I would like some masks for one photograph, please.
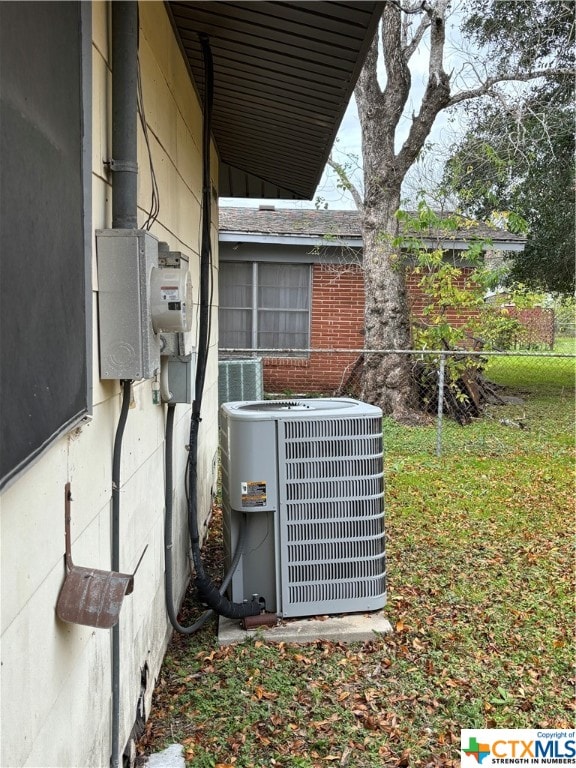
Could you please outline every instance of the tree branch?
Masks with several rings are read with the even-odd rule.
[[[355,91],[358,95],[358,101],[362,100],[368,104],[378,104],[382,97],[382,92],[377,77],[378,43],[378,35],[375,34],[357,82]]]
[[[410,42],[404,48],[404,56],[406,61],[408,62],[420,43],[425,33],[430,26],[431,21],[429,16],[426,15],[421,18],[419,26]]]
[[[430,36],[429,77],[429,81],[434,80],[438,84],[447,78],[444,68],[445,26],[445,20],[446,12],[449,0],[439,0],[434,8],[429,14],[431,31]]]
[[[550,77],[560,75],[574,75],[574,70],[569,68],[548,68],[526,72],[513,72],[487,78],[478,87],[461,92],[450,97],[447,107],[450,107],[467,100],[473,99],[490,93],[494,85],[503,82],[526,82],[543,77]]]
[[[404,143],[397,157],[400,173],[404,175],[415,161],[419,154],[429,134],[435,119],[439,112],[448,105],[450,97],[450,84],[449,77],[444,70],[445,18],[448,0],[440,0],[428,14],[430,23],[430,48],[428,82],[423,98],[419,114],[413,117],[408,137]]]
[[[350,179],[344,166],[336,161],[330,156],[327,161],[327,165],[331,167],[336,173],[343,188],[350,193],[356,206],[359,211],[363,211],[363,199],[361,193]]]
[[[395,6],[399,10],[406,14],[414,14],[421,13],[423,10],[427,12],[429,11],[431,7],[429,3],[425,0],[421,1],[417,0],[410,6],[403,6],[402,3],[397,0],[388,0],[388,4]]]
[[[387,122],[391,125],[390,140],[393,147],[395,128],[399,121],[410,94],[411,80],[411,74],[402,47],[402,17],[401,12],[394,4],[387,4],[384,9],[382,16],[382,40],[383,54],[387,80],[383,95],[385,104]]]

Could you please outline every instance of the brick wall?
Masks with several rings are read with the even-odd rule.
[[[310,344],[312,349],[328,349],[339,348],[358,349],[364,346],[363,326],[364,304],[363,275],[361,268],[355,265],[315,264],[313,268],[312,283],[311,327]],[[280,393],[285,392],[301,393],[310,392],[329,393],[338,388],[347,367],[353,365],[357,355],[342,353],[323,354],[313,352],[308,358],[267,358],[264,362],[264,387],[266,392]]]
[[[313,265],[310,348],[315,349],[358,349],[364,347],[364,299],[363,274],[360,267],[352,265]],[[267,393],[317,393],[330,394],[338,388],[358,357],[352,353],[311,353],[308,357],[294,358],[264,358],[264,388]],[[524,310],[507,308],[510,313],[521,321],[526,330],[521,343],[553,345],[554,316],[552,311],[539,308]],[[418,284],[422,276],[411,273],[407,281],[412,313],[416,318],[422,317],[427,301]],[[474,311],[448,310],[447,317],[449,322],[456,326],[464,323]],[[458,282],[458,287],[465,287],[473,269],[464,268]]]
[[[554,310],[549,308],[536,307],[524,309],[520,309],[513,306],[502,307],[507,310],[511,316],[517,319],[522,325],[523,329],[519,344],[523,347],[548,347],[552,349],[554,345]]]
[[[412,272],[407,277],[407,286],[410,303],[411,312],[414,318],[418,319],[426,317],[423,311],[430,302],[428,296],[427,298],[419,285],[422,275]],[[456,327],[462,325],[472,316],[476,314],[472,309],[465,313],[461,310],[448,308],[446,312],[446,318],[448,322]],[[460,276],[454,280],[455,286],[460,289],[465,289],[470,283],[470,275],[474,272],[472,268],[462,267]]]

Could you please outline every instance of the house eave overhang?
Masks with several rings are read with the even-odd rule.
[[[463,239],[450,239],[438,241],[434,239],[428,240],[424,238],[423,242],[427,248],[435,248],[439,247],[447,251],[451,250],[464,251],[470,247],[471,242]],[[511,252],[520,252],[524,250],[524,244],[516,241],[501,240],[483,244],[482,249],[486,252],[498,251]]]
[[[376,32],[384,3],[359,0],[352,2],[296,1],[290,2],[214,2],[199,0],[166,0],[166,6],[193,82],[201,95],[204,87],[204,76],[199,34],[205,34],[210,42],[214,64],[213,134],[219,155],[219,194],[223,197],[291,199],[311,199],[314,195],[368,50]]]
[[[226,242],[256,243],[260,244],[277,245],[303,246],[329,248],[337,247],[362,248],[362,237],[334,238],[326,238],[321,236],[269,234],[261,233],[225,232],[221,232],[219,236],[219,241],[223,243]]]
[[[223,243],[253,243],[273,245],[308,246],[318,248],[362,248],[363,242],[360,236],[354,237],[320,236],[287,234],[255,233],[250,233],[239,231],[221,231],[219,235],[219,241]],[[435,239],[419,238],[424,246],[431,249],[440,247],[447,251],[466,251],[470,246],[470,242],[463,239],[448,239],[439,241]],[[525,243],[512,241],[499,241],[483,245],[483,251],[523,252]]]

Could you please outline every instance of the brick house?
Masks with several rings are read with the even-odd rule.
[[[363,348],[364,302],[360,217],[357,211],[282,209],[267,204],[258,209],[220,207],[219,236],[220,267],[219,334],[220,358],[242,350],[258,350],[263,358],[265,392],[327,393],[338,389]],[[493,250],[518,251],[524,248],[524,238],[479,223],[451,234],[449,243],[442,243],[433,232],[423,241],[432,248],[441,245],[462,269],[463,283],[472,270],[463,260],[471,236],[491,239]],[[413,317],[421,317],[426,301],[419,287],[419,276],[412,273],[407,277]],[[456,312],[448,318],[454,323],[464,322],[465,318]]]

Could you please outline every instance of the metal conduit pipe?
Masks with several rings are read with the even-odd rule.
[[[112,228],[129,229],[137,227],[137,182],[138,176],[137,153],[137,88],[138,66],[138,3],[132,1],[116,0],[111,3],[112,21],[112,156],[111,169],[113,173]]]
[[[112,196],[112,229],[137,229],[137,90],[138,68],[138,3],[133,1],[117,0],[111,4],[112,34],[112,156],[110,167],[113,173]],[[111,656],[111,684],[112,692],[111,715],[111,768],[117,768],[120,764],[120,707],[121,699],[120,684],[121,672],[120,627],[119,622],[112,629]],[[119,555],[120,547],[120,461],[122,436],[127,415],[130,393],[130,382],[123,382],[124,393],[121,416],[115,442],[113,474],[112,557],[112,570],[120,571]]]
[[[173,484],[173,451],[175,404],[169,404],[166,418],[165,441],[165,518],[164,537],[165,559],[165,597],[167,612],[173,628],[181,634],[190,635],[200,630],[215,613],[212,608],[207,609],[191,626],[180,625],[173,599],[173,537],[172,533],[173,513],[172,488]],[[219,591],[220,595],[224,594],[234,574],[243,553],[247,533],[246,514],[243,514],[238,540],[230,567],[224,576]]]

